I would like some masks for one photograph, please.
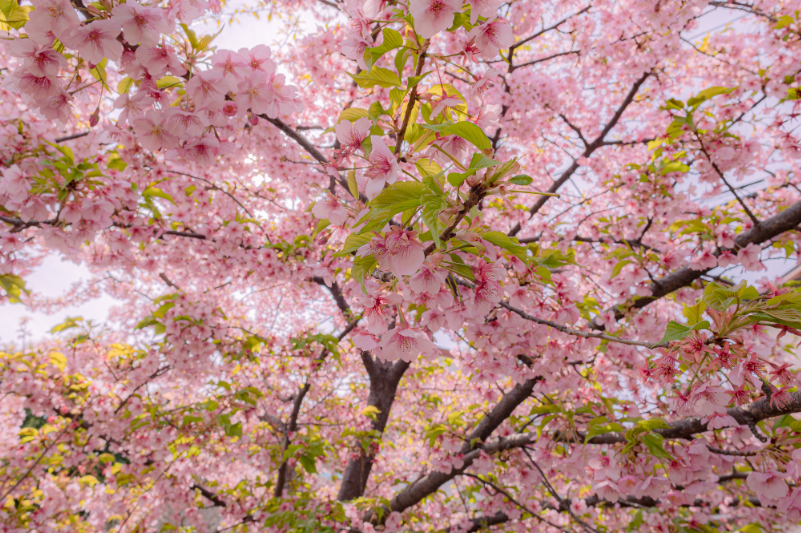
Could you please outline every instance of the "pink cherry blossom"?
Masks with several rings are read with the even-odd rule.
[[[335,196],[328,194],[325,199],[318,202],[315,205],[312,209],[312,214],[319,219],[326,219],[335,225],[342,225],[348,220],[348,214],[346,208],[337,200]]]
[[[366,117],[362,117],[354,122],[344,120],[338,123],[335,127],[336,136],[342,147],[342,149],[348,152],[354,152],[362,148],[361,144],[369,133],[371,126],[370,120]]]
[[[271,59],[271,49],[265,45],[259,45],[252,48],[243,48],[238,51],[239,56],[241,56],[246,64],[251,70],[251,74],[261,71],[268,75],[275,71],[275,64]]]
[[[240,113],[244,113],[248,110],[256,114],[266,113],[271,110],[271,105],[275,99],[275,91],[266,73],[257,69],[244,81],[239,84],[236,101]]]
[[[369,179],[365,193],[368,198],[374,198],[383,189],[384,185],[394,183],[397,177],[399,171],[399,167],[396,156],[392,153],[384,142],[379,136],[371,135],[372,150],[368,159],[372,167],[364,173]]]
[[[416,238],[418,232],[401,229],[397,227],[393,227],[386,237],[386,251],[388,259],[391,265],[390,271],[397,276],[406,275],[411,275],[417,272],[425,260],[424,247]]]
[[[438,350],[436,346],[424,331],[418,328],[401,327],[397,327],[390,330],[383,335],[379,346],[381,350],[380,357],[386,361],[392,361],[401,360],[409,362],[413,361],[420,354],[426,356],[435,354]]]
[[[780,499],[787,495],[789,491],[788,487],[783,477],[779,472],[771,471],[765,473],[754,471],[748,474],[746,481],[748,487],[767,501],[775,501]]]
[[[176,147],[178,143],[178,139],[167,125],[170,116],[166,113],[154,110],[150,110],[145,113],[144,117],[134,120],[132,124],[138,140],[142,146],[150,150],[155,151],[163,148],[167,149]]]
[[[138,44],[149,47],[157,46],[159,34],[170,32],[170,25],[164,17],[162,9],[142,6],[134,1],[129,2],[115,6],[112,10],[113,18],[121,25],[126,40],[131,44]]]
[[[454,15],[462,6],[461,0],[410,0],[409,10],[415,21],[415,30],[419,35],[425,39],[429,39],[438,33],[451,27],[454,20]]]
[[[737,258],[746,270],[753,271],[764,270],[766,267],[760,262],[760,254],[761,250],[759,246],[751,243],[737,252]]]
[[[29,36],[39,45],[48,46],[52,45],[52,37],[48,37],[48,33],[57,38],[62,39],[70,32],[80,25],[80,21],[70,2],[66,0],[31,0],[35,9],[30,14],[26,30]]]
[[[213,70],[207,70],[199,73],[192,77],[186,86],[188,94],[198,106],[204,106],[214,101],[222,101],[225,95],[224,88],[223,77],[221,73]]]
[[[184,66],[171,47],[165,45],[157,46],[143,46],[137,47],[136,54],[136,58],[139,62],[148,72],[154,78],[160,78],[169,72],[176,76],[181,76],[187,72]]]
[[[468,37],[474,40],[484,59],[492,59],[497,55],[500,49],[505,49],[512,45],[514,41],[512,30],[508,23],[502,19],[492,19],[477,26],[470,31]]]
[[[229,91],[233,91],[237,89],[239,83],[245,80],[251,74],[251,69],[248,65],[245,58],[238,53],[228,50],[218,50],[212,57],[212,61],[213,69],[221,73]]]
[[[479,16],[491,18],[496,14],[498,9],[501,5],[501,0],[467,0],[471,7],[471,17],[470,22],[474,25],[476,24]]]
[[[123,49],[121,43],[117,42],[117,37],[120,33],[120,23],[115,19],[106,19],[92,22],[84,26],[75,28],[63,38],[65,44],[79,52],[84,59],[94,64],[100,63],[104,57],[115,61],[120,59]]]

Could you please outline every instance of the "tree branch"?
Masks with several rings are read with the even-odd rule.
[[[564,183],[568,181],[580,166],[578,161],[582,158],[590,157],[596,150],[602,146],[606,136],[615,126],[619,121],[625,111],[632,102],[640,88],[651,74],[653,71],[647,71],[639,78],[635,82],[624,99],[602,131],[591,143],[587,145],[580,158],[575,159],[572,163],[551,186],[546,192],[555,194]],[[535,203],[529,210],[529,220],[540,210],[551,197],[549,196],[540,196]],[[517,223],[508,233],[509,236],[515,236],[522,228],[521,223]]]
[[[433,472],[408,486],[396,495],[390,502],[389,508],[379,517],[378,513],[370,511],[363,516],[363,520],[378,525],[393,511],[401,512],[415,505],[428,496],[438,491],[441,486],[458,475],[466,471],[479,456],[481,449],[486,448],[482,444],[502,422],[508,418],[520,404],[530,396],[535,384],[543,378],[538,376],[516,386],[502,397],[498,403],[480,422],[469,435],[465,436],[461,451],[464,463],[462,468],[453,470],[449,473]]]

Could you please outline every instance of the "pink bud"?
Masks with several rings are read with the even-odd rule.
[[[250,121],[253,126],[256,126],[258,123],[259,118],[255,115],[251,115]]]
[[[236,115],[238,111],[238,108],[235,102],[226,102],[222,109],[223,114],[228,117],[232,117]],[[253,118],[258,119],[254,116]]]
[[[99,122],[99,106],[90,117],[89,123],[91,128],[92,127],[96,126]]]

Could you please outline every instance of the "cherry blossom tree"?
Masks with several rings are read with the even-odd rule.
[[[778,276],[799,260],[801,212],[799,117],[801,59],[801,2],[759,0],[564,0],[274,0],[246,8],[216,1],[0,0],[0,297],[5,305],[51,312],[107,294],[119,302],[102,325],[73,316],[37,342],[6,346],[1,354],[0,530],[9,532],[298,531],[720,532],[786,531],[801,522],[801,394],[795,362],[801,327],[801,289]],[[265,12],[288,32],[283,45],[226,49],[203,27]],[[50,256],[85,264],[93,277],[54,300],[29,289],[25,279]]]

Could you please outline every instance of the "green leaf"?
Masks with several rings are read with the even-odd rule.
[[[610,278],[611,279],[619,275],[623,268],[624,267],[629,264],[633,263],[633,261],[631,260],[622,260],[624,261],[619,261],[613,268]]]
[[[408,78],[407,90],[409,90],[416,86],[433,71],[429,71],[424,73],[417,76],[412,76]]]
[[[400,212],[415,208],[421,204],[424,185],[418,182],[409,181],[396,183],[385,189],[375,198],[370,203],[370,211],[359,223],[366,219],[367,223],[359,232],[361,234],[381,230],[391,217]]]
[[[469,167],[462,173],[453,172],[448,175],[448,182],[455,187],[459,187],[467,177],[474,175],[481,169],[498,165],[500,162],[492,159],[480,153],[475,153],[472,157]]]
[[[517,185],[521,185],[525,186],[529,185],[533,182],[533,178],[529,176],[525,175],[516,175],[509,179],[509,182]]]
[[[378,59],[386,53],[392,50],[403,46],[403,38],[399,32],[390,28],[384,28],[382,32],[383,36],[383,41],[381,45],[377,47],[370,47],[365,50],[365,59],[368,65],[368,67],[373,65]]]
[[[422,219],[431,232],[432,238],[437,248],[441,248],[440,234],[444,228],[444,224],[439,219],[439,214],[449,205],[445,198],[443,193],[435,179],[431,176],[426,176],[423,181],[425,188],[421,199],[423,208],[421,214]]]
[[[490,150],[492,147],[491,142],[481,128],[470,122],[462,121],[457,123],[450,123],[434,125],[422,125],[424,128],[442,133],[456,135],[466,140],[474,145],[481,150]]]
[[[411,51],[407,48],[404,47],[399,50],[396,55],[394,60],[394,64],[397,71],[399,75],[402,75],[404,69],[409,57],[412,55]]]
[[[389,96],[392,103],[391,110],[393,112],[398,109],[401,105],[408,91],[403,89],[394,88],[390,90]]]
[[[652,431],[656,429],[669,429],[670,427],[668,423],[664,419],[657,417],[646,420],[641,420],[638,422],[638,426],[647,430]]]
[[[528,262],[529,258],[527,254],[527,248],[512,240],[504,233],[496,231],[491,231],[480,235],[487,241],[508,251],[525,263]]]
[[[695,305],[691,306],[684,306],[682,313],[684,317],[688,319],[688,325],[692,326],[696,324],[701,321],[704,312],[706,308],[706,304],[703,300],[699,299]]]
[[[368,243],[373,237],[373,235],[367,234],[359,234],[351,233],[346,239],[342,250],[335,255],[335,257],[341,257],[346,256],[353,252],[357,251],[360,247]]]
[[[637,530],[644,524],[644,518],[642,510],[638,510],[633,517],[625,529],[630,532]]]
[[[664,176],[665,175],[672,172],[685,172],[689,171],[690,167],[680,162],[676,161],[673,161],[666,164],[660,171],[660,175]]]
[[[351,122],[355,122],[361,118],[368,116],[368,110],[360,108],[355,108],[351,107],[342,111],[338,119],[338,123],[344,120]]]
[[[673,456],[663,448],[663,443],[664,439],[661,435],[653,433],[648,433],[642,436],[642,439],[650,454],[658,458],[665,459],[673,459]]]
[[[401,81],[396,73],[384,68],[373,66],[368,73],[363,71],[357,75],[348,73],[361,88],[371,88],[377,85],[386,88],[401,86]]]
[[[142,194],[143,197],[147,199],[148,198],[157,197],[165,199],[171,203],[176,204],[172,196],[158,188],[154,187],[148,187]]]
[[[50,333],[56,333],[78,327],[80,322],[84,322],[82,317],[73,317],[75,318],[68,317],[65,321],[51,328]]]
[[[442,168],[440,166],[435,160],[431,159],[423,158],[425,159],[419,159],[415,164],[415,165],[422,176],[434,176],[439,174],[442,172]]]
[[[306,455],[302,455],[299,457],[299,461],[306,472],[310,474],[318,474],[316,467],[314,458]]]
[[[794,22],[793,18],[788,15],[784,15],[779,18],[779,19],[775,27],[775,29],[782,29],[789,26],[793,24]]]
[[[351,269],[351,277],[360,284],[365,294],[367,293],[364,282],[366,276],[375,266],[377,262],[373,256],[369,255],[364,257],[358,257],[353,261],[353,265]]]
[[[587,434],[585,438],[585,444],[594,437],[600,435],[612,432],[616,432],[621,433],[625,431],[624,427],[620,424],[616,422],[612,422],[604,425],[589,425]]]
[[[665,334],[661,341],[662,342],[667,342],[682,339],[686,337],[693,331],[707,329],[710,327],[710,323],[706,320],[699,322],[691,327],[672,321],[668,323]]]
[[[2,274],[0,277],[0,285],[6,293],[6,297],[10,303],[21,303],[20,297],[22,293],[29,294],[29,291],[25,289],[25,281],[19,276],[11,274]]]
[[[702,103],[720,94],[729,94],[738,88],[736,87],[731,88],[719,87],[712,87],[702,91],[696,96],[691,98],[687,101],[687,105],[694,108],[698,106]]]
[[[24,27],[29,18],[29,12],[33,10],[33,6],[21,6],[14,0],[5,0],[0,3],[0,30],[5,31],[18,30]]]
[[[182,86],[182,82],[181,79],[174,76],[165,76],[158,80],[156,83],[157,88],[161,90],[166,88],[173,87]]]
[[[117,85],[117,91],[120,95],[127,94],[134,83],[134,80],[127,76],[121,80]]]

